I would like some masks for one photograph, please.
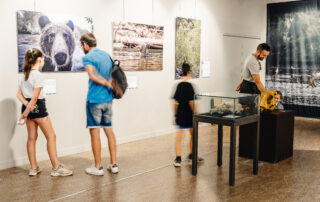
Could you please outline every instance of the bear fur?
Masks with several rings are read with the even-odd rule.
[[[45,63],[42,71],[71,71],[72,65],[72,59],[75,48],[74,25],[72,21],[68,21],[66,24],[62,24],[52,23],[47,16],[41,16],[39,19],[39,24],[41,28],[40,46],[45,56]]]

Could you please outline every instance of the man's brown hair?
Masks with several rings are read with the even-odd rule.
[[[257,46],[257,51],[260,50],[261,51],[265,50],[269,52],[270,52],[271,48],[267,43],[262,43]]]
[[[88,44],[89,47],[95,47],[97,46],[97,42],[95,36],[91,33],[88,32],[88,33],[83,34],[80,39],[81,44],[83,45],[84,43]]]

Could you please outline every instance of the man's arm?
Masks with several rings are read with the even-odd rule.
[[[259,74],[252,74],[252,77],[259,90],[261,93],[266,91],[262,83],[261,82]]]
[[[111,81],[108,81],[105,79],[97,72],[95,67],[91,65],[87,65],[85,68],[88,73],[89,79],[96,83],[97,83],[103,86],[110,87],[111,89],[112,85],[111,87]]]
[[[243,79],[238,85],[235,90],[238,91],[240,90],[241,85],[243,81]]]

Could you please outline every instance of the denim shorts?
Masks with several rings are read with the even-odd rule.
[[[87,128],[101,128],[111,127],[112,125],[112,102],[102,103],[91,103],[87,102],[86,104],[87,124]]]

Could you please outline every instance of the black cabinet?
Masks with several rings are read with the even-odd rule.
[[[293,154],[294,125],[294,110],[275,110],[268,112],[264,112],[260,114],[260,131],[259,154],[259,160],[269,162],[278,162],[287,158],[291,157]],[[239,131],[239,156],[252,159],[253,157],[253,149],[254,136],[256,133],[256,123],[251,123],[253,124],[241,125]]]

